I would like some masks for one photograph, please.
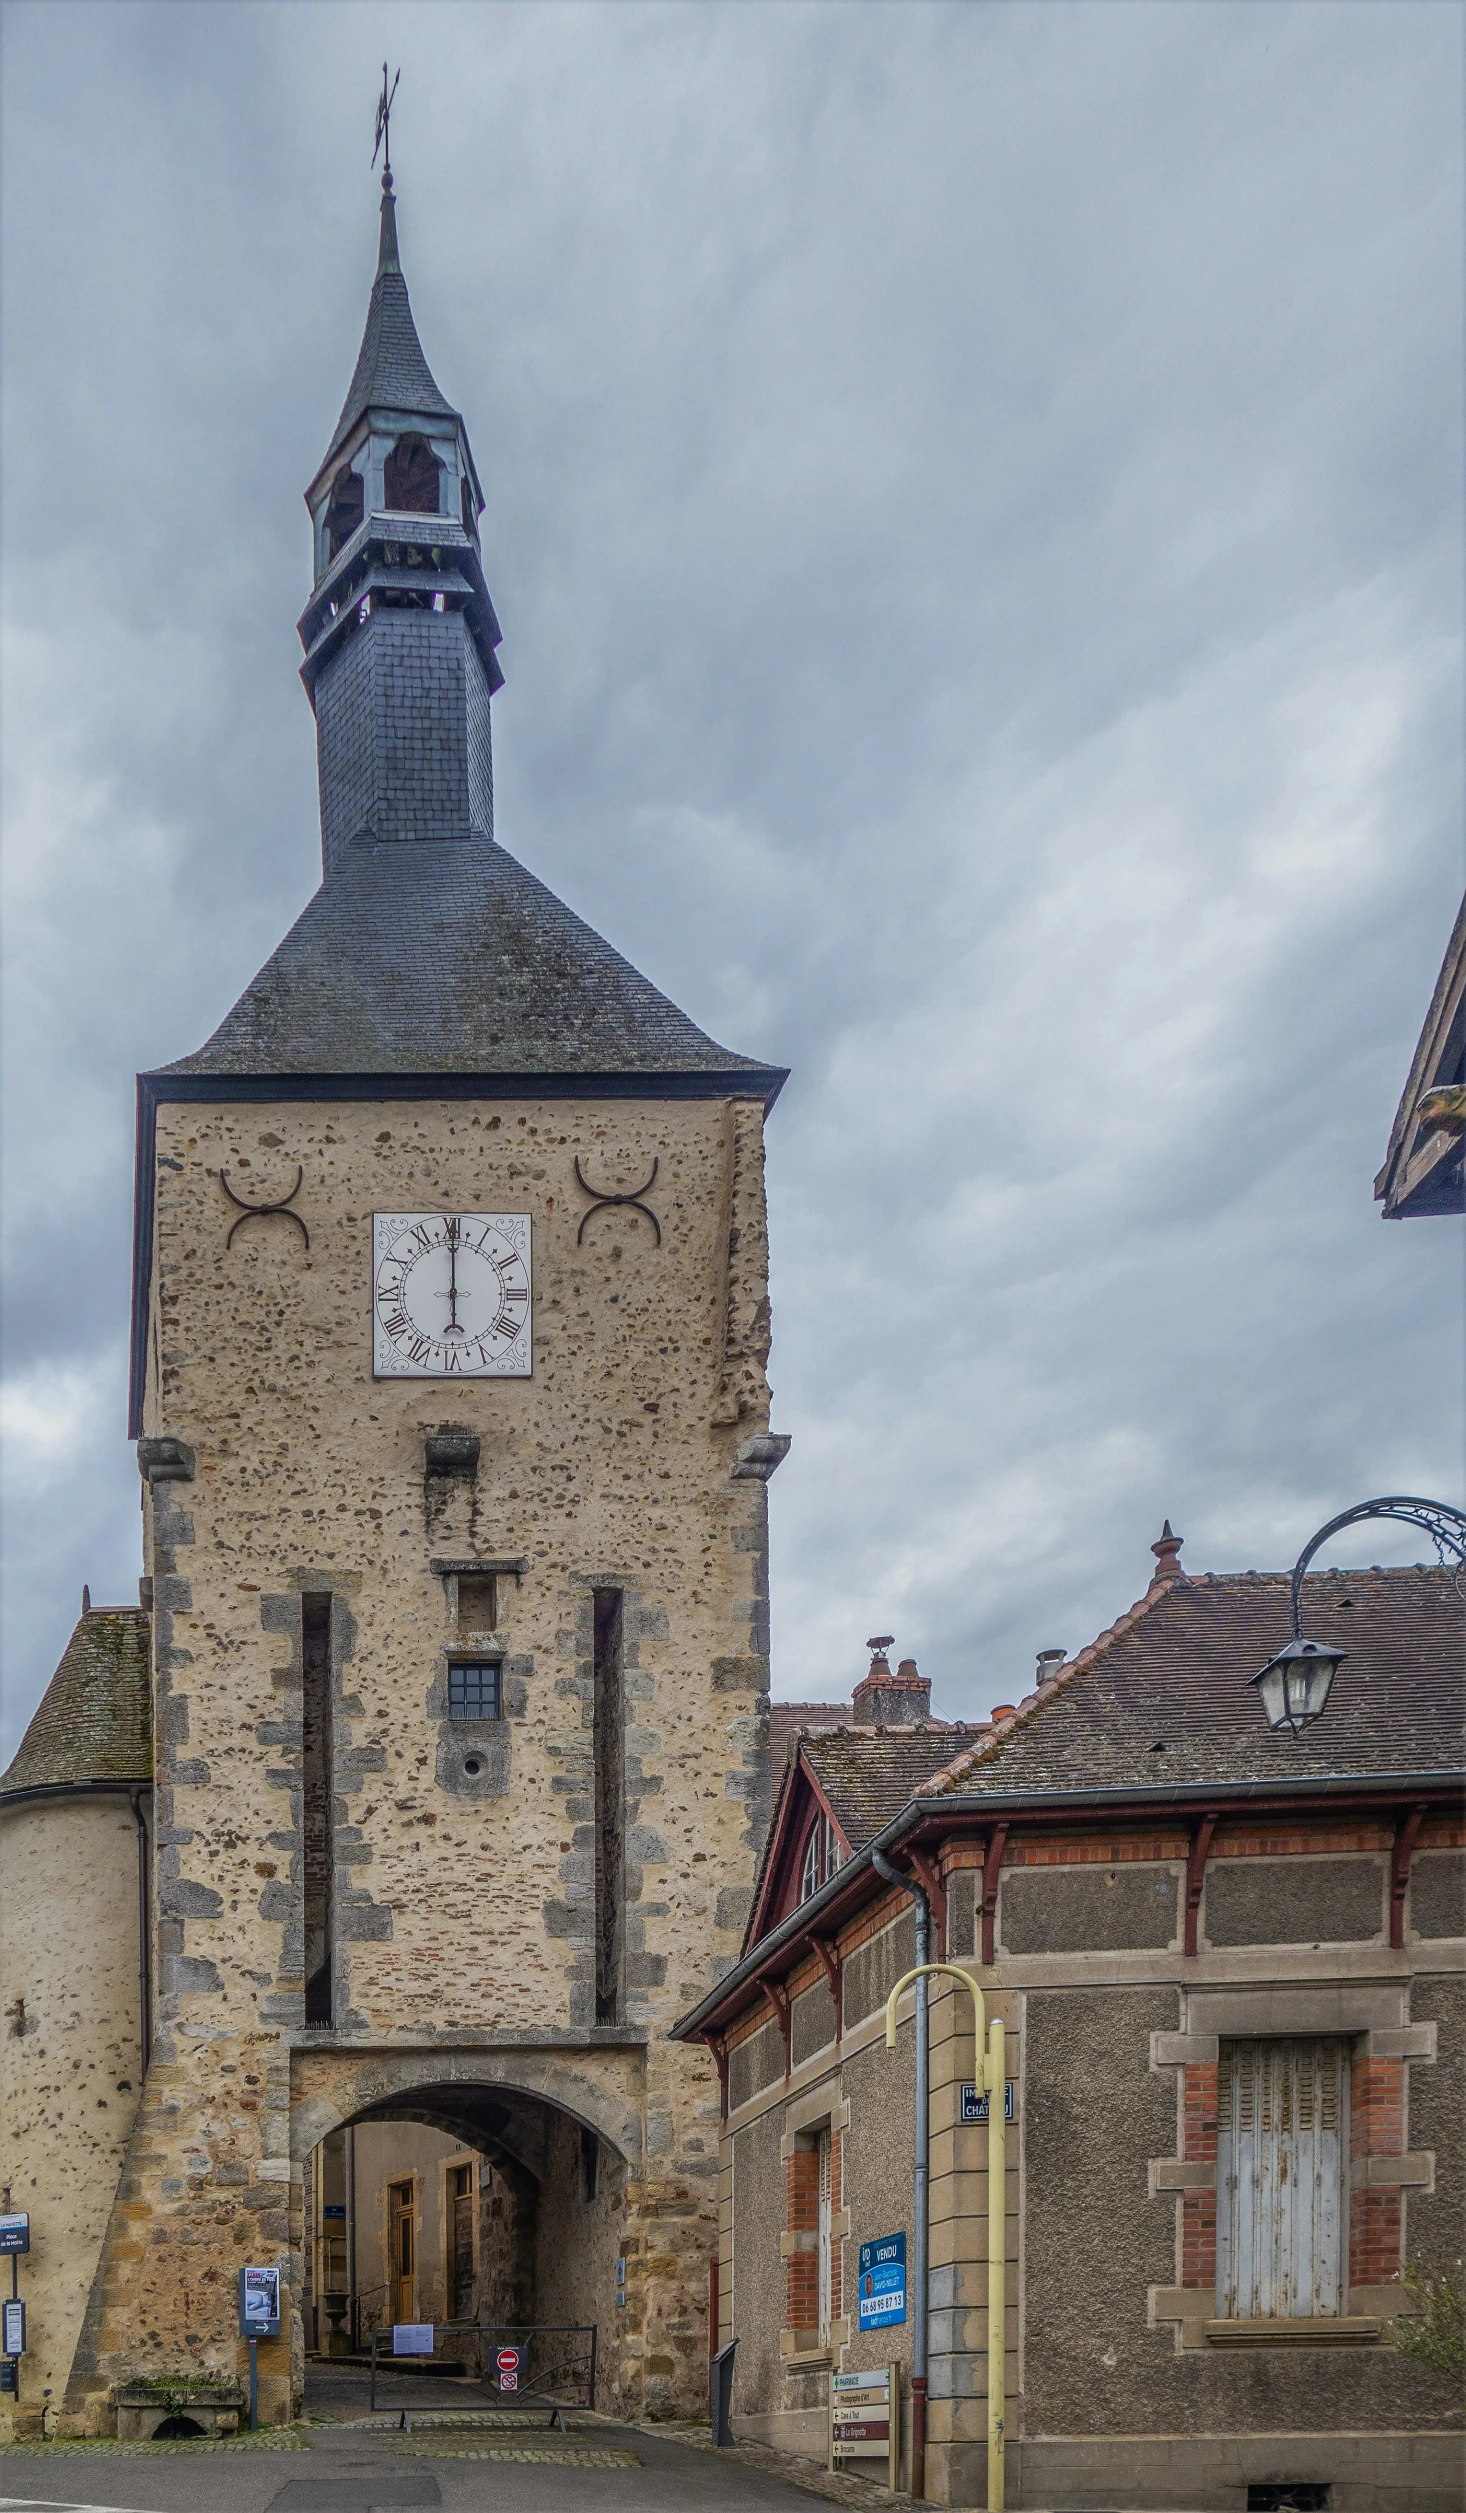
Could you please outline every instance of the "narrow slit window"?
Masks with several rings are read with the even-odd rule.
[[[624,1825],[623,1592],[610,1588],[594,1590],[593,1735],[595,1790],[595,1945],[596,2021],[613,2022],[620,2020],[622,1989],[622,1899],[624,1884]]]
[[[305,2021],[309,2027],[330,2026],[333,2021],[333,1954],[334,1813],[331,1675],[331,1595],[308,1594],[302,1598],[302,1785],[305,1972]]]
[[[449,1663],[449,1717],[455,1720],[498,1720],[501,1716],[502,1666],[495,1659]]]

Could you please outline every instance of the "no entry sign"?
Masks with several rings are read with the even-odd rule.
[[[498,2386],[501,2392],[516,2391],[519,2386],[524,2350],[519,2347],[506,2347],[497,2350],[495,2360],[498,2379]]]

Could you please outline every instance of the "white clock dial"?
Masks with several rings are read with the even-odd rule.
[[[373,1301],[374,1375],[381,1377],[523,1377],[531,1375],[532,1324],[530,1215],[526,1214],[435,1214],[374,1214],[373,1219]]]

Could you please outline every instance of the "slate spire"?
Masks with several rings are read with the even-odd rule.
[[[497,657],[500,635],[478,539],[483,500],[463,419],[438,390],[417,335],[401,265],[391,171],[383,175],[377,267],[355,372],[326,457],[306,494],[315,540],[314,588],[301,618],[302,676],[316,716],[323,880],[301,917],[201,1051],[168,1067],[168,1077],[397,1076],[597,1077],[623,1091],[634,1076],[644,1087],[773,1098],[784,1074],[720,1047],[494,839],[491,702],[504,681]]]
[[[393,183],[390,171],[383,174],[378,264],[360,349],[348,393],[321,468],[328,467],[359,423],[374,408],[404,417],[455,419],[458,415],[436,384],[419,339],[400,262]]]

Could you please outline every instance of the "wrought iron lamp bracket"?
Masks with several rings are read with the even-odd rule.
[[[1448,1554],[1466,1566],[1466,1513],[1440,1502],[1416,1496],[1395,1495],[1377,1498],[1357,1505],[1333,1518],[1310,1539],[1295,1563],[1291,1583],[1291,1627],[1293,1640],[1300,1640],[1303,1581],[1310,1561],[1331,1537],[1349,1525],[1376,1519],[1401,1521],[1419,1526],[1432,1538],[1443,1565]]]

